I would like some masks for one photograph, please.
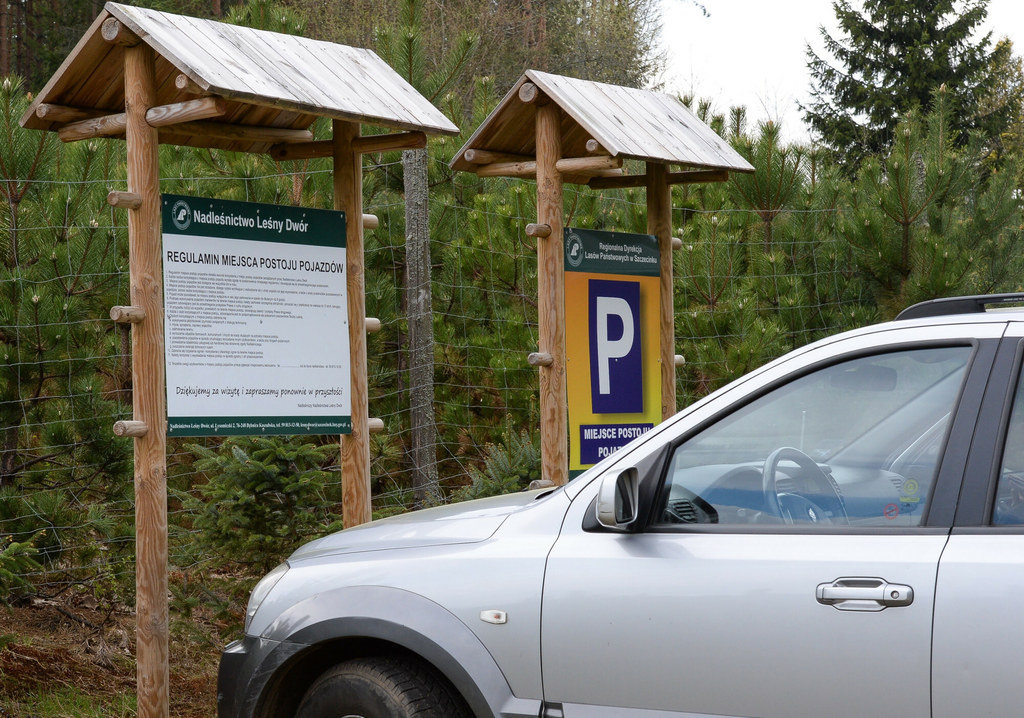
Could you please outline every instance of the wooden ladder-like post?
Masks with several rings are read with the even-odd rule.
[[[372,520],[370,469],[367,355],[365,303],[365,284],[362,200],[362,155],[353,145],[360,133],[359,123],[333,120],[334,209],[346,211],[346,280],[350,352],[352,433],[341,437],[343,522],[346,529]]]
[[[560,486],[568,481],[568,408],[567,403],[564,277],[563,202],[563,180],[556,166],[561,155],[560,108],[545,97],[536,97],[536,143],[537,223],[550,227],[549,235],[538,238],[538,317],[539,351],[551,356],[551,363],[539,367],[542,470],[542,477]]]
[[[660,349],[659,356],[661,376],[661,405],[662,421],[676,414],[673,267],[673,245],[671,219],[671,186],[668,180],[667,165],[649,162],[646,164],[647,186],[647,232],[657,238],[659,250],[660,282]]]
[[[137,207],[128,210],[130,283],[131,305],[144,311],[144,319],[132,324],[133,419],[146,427],[144,432],[134,434],[134,469],[136,506],[136,554],[137,710],[140,718],[166,718],[169,711],[166,442],[166,413],[161,246],[158,131],[146,122],[146,112],[156,104],[154,52],[145,44],[138,43],[124,48],[124,57],[128,191],[142,198]]]

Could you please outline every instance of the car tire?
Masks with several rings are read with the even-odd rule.
[[[373,657],[350,660],[335,666],[321,675],[307,691],[296,713],[296,718],[471,718],[460,698],[426,666],[410,660],[396,657]]]

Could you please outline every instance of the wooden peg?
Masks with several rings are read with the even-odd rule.
[[[113,321],[117,323],[137,323],[142,322],[145,318],[145,312],[142,307],[134,306],[113,306],[110,310],[110,316]]]
[[[107,197],[107,203],[113,207],[123,209],[138,209],[142,203],[142,197],[138,193],[122,191],[111,191]]]
[[[365,320],[366,333],[375,333],[380,331],[382,327],[382,323],[379,318],[371,317],[366,317]]]
[[[545,238],[550,236],[551,232],[551,227],[547,224],[529,223],[526,227],[525,231],[528,237]]]
[[[671,244],[673,250],[679,250],[683,247],[683,243],[681,238],[676,237],[672,237]]]
[[[533,352],[528,355],[527,360],[531,366],[550,366],[553,362],[552,354],[540,352]]]
[[[596,139],[590,138],[586,143],[586,149],[588,153],[595,154],[609,154],[601,145]]]
[[[143,421],[125,420],[114,422],[113,429],[113,433],[119,437],[144,437],[148,432],[148,426]]]
[[[685,365],[685,357],[682,355],[674,355],[674,365],[677,367],[681,367]]]
[[[369,433],[382,433],[385,429],[385,424],[382,418],[369,418],[367,422],[367,429]]]
[[[372,214],[368,214],[364,213],[362,216],[362,223],[364,229],[377,229],[379,226],[379,219],[376,215]]]

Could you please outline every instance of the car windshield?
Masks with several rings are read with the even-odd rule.
[[[781,446],[793,446],[819,461],[839,460],[855,465],[878,465],[900,453],[934,426],[937,420],[949,414],[951,399],[957,392],[971,350],[965,346],[890,353],[862,358],[825,368],[795,380],[723,418],[688,443],[688,453],[696,464],[702,455],[730,456],[731,463],[764,460],[770,452]]]
[[[865,525],[914,525],[922,520],[939,461],[946,431],[972,351],[968,346],[905,350],[860,357],[809,372],[771,390],[716,421],[678,446],[674,451],[663,498],[664,514],[668,523],[857,523]]]

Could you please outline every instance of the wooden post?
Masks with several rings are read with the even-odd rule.
[[[564,293],[563,192],[562,178],[556,167],[561,155],[560,111],[557,105],[542,97],[536,99],[536,129],[537,223],[550,227],[549,236],[538,238],[538,313],[539,353],[550,354],[551,364],[539,367],[542,469],[542,477],[560,486],[568,481],[568,415],[565,367],[566,361]]]
[[[133,419],[149,429],[134,439],[134,468],[136,509],[136,557],[137,709],[139,718],[167,718],[169,710],[166,446],[166,416],[163,317],[158,141],[157,130],[146,122],[146,113],[156,102],[154,59],[152,50],[142,43],[124,48],[124,60],[128,191],[142,198],[138,208],[128,210],[130,284],[131,304],[144,312],[145,320],[132,324]]]
[[[409,407],[414,506],[419,509],[426,505],[428,496],[434,492],[438,479],[436,454],[437,432],[434,417],[434,339],[432,306],[429,213],[428,154],[426,149],[413,149],[403,152],[406,246],[406,294],[409,366]]]
[[[671,186],[668,182],[667,165],[649,162],[646,164],[647,184],[647,207],[648,211],[647,228],[648,233],[656,236],[658,241],[660,266],[660,352],[662,421],[676,413],[673,283],[673,268],[671,218]]]
[[[351,410],[352,434],[341,436],[343,521],[346,528],[371,521],[370,459],[368,421],[368,405],[364,261],[362,207],[362,156],[353,147],[353,142],[359,137],[360,127],[358,123],[333,120],[334,208],[346,211],[346,260],[351,377]]]

